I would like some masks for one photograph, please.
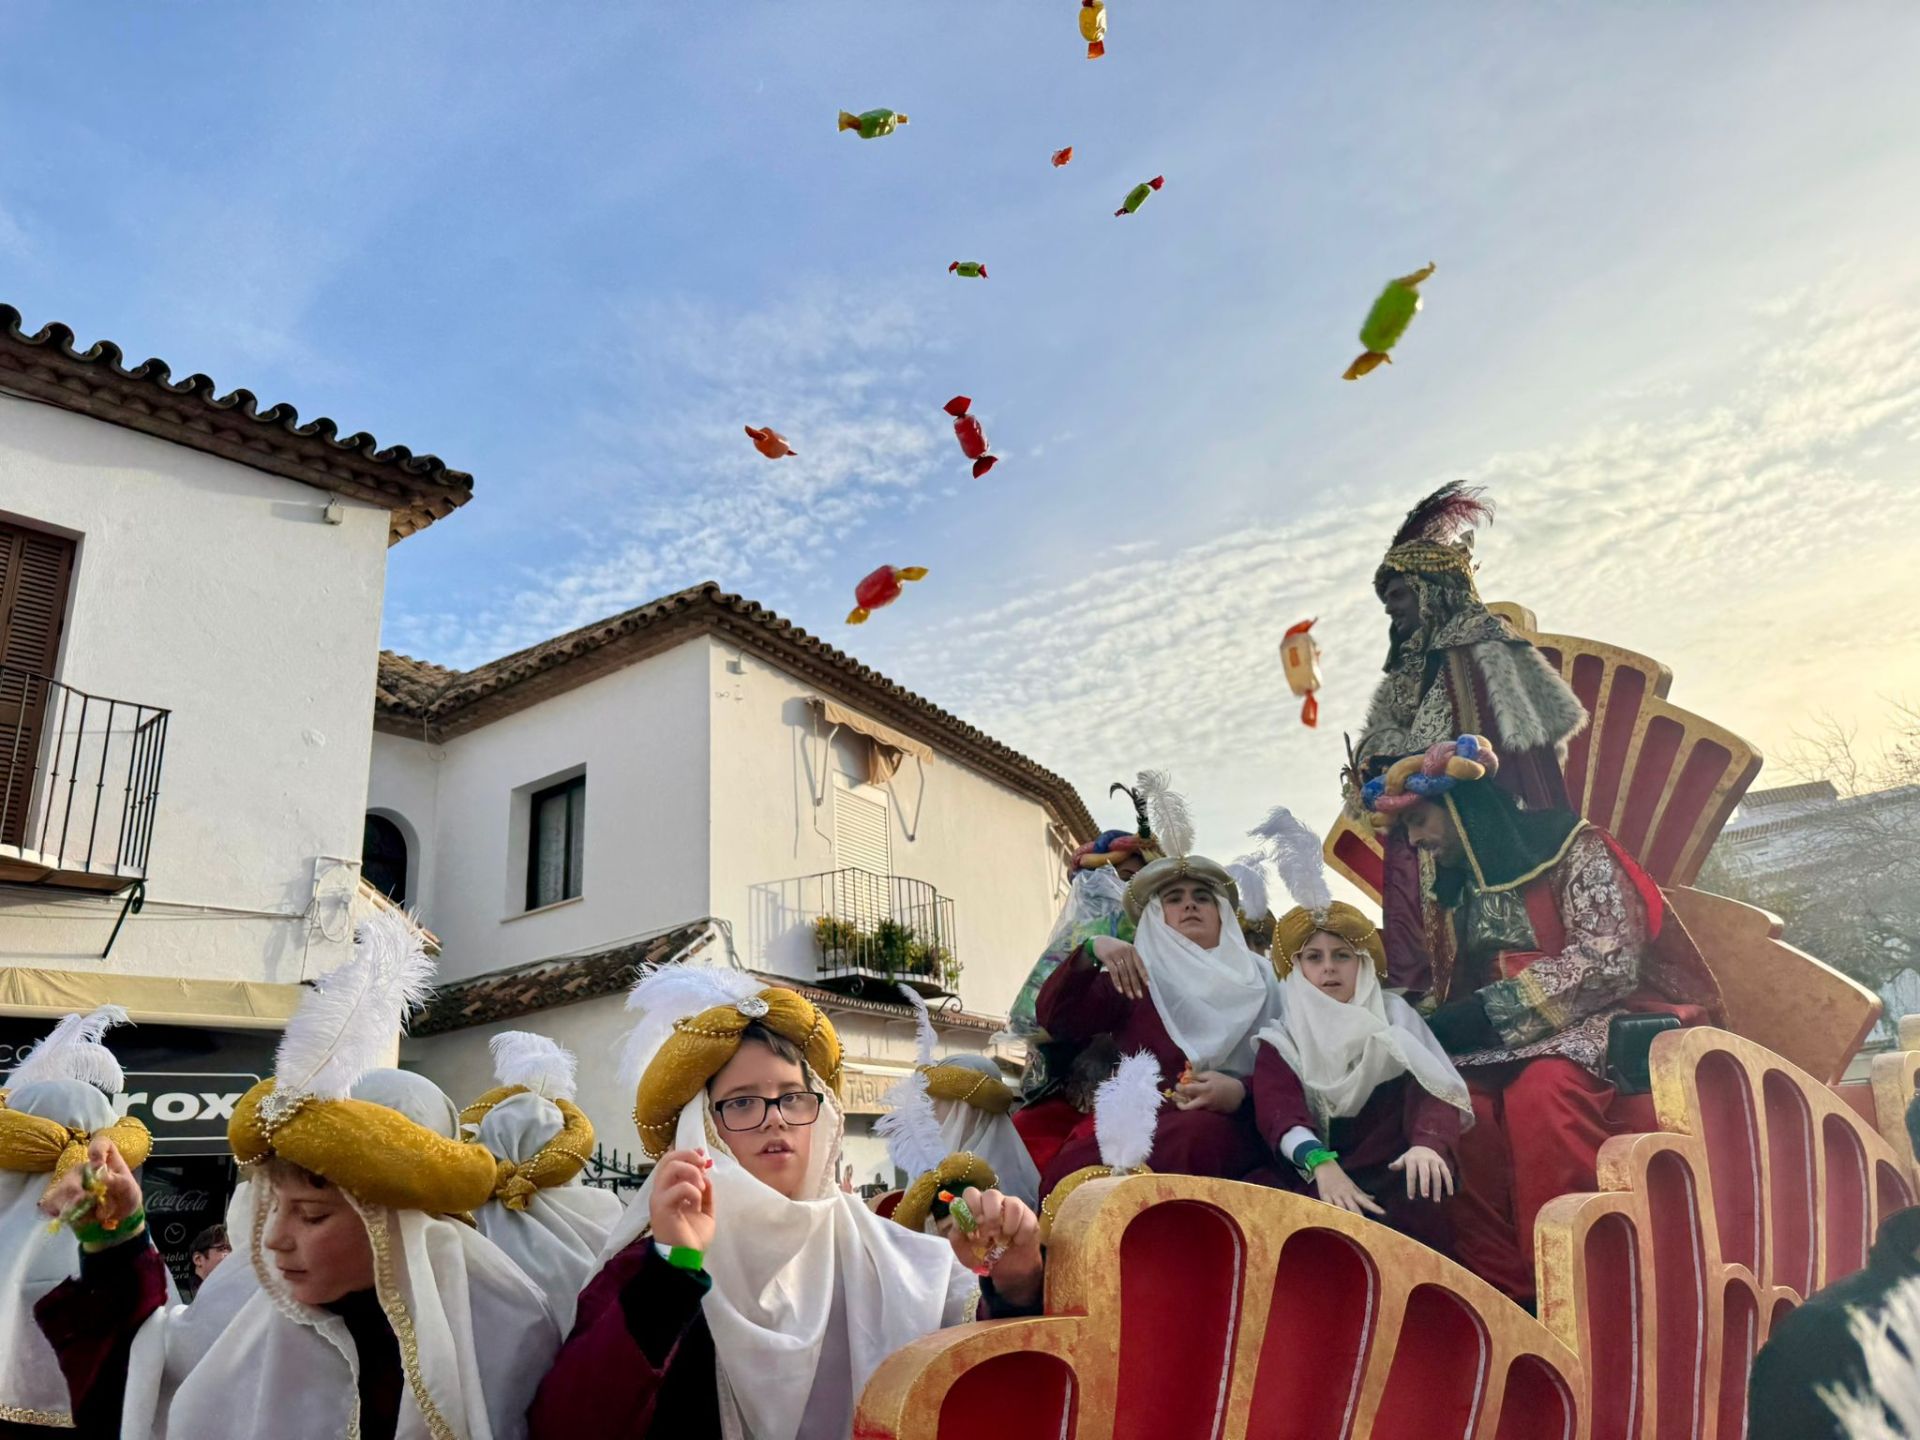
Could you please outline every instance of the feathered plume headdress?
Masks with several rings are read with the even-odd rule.
[[[1269,897],[1265,867],[1265,856],[1258,852],[1253,852],[1239,858],[1223,867],[1234,882],[1239,896],[1241,919],[1248,924],[1257,924],[1269,911]]]
[[[1473,589],[1473,530],[1476,525],[1491,523],[1495,512],[1491,502],[1483,498],[1485,489],[1456,480],[1445,484],[1419,502],[1405,517],[1384,557],[1376,586],[1384,584],[1383,575],[1394,571],[1427,574],[1456,574],[1465,578],[1469,590]]]
[[[1118,1176],[1143,1169],[1151,1154],[1159,1109],[1165,1098],[1161,1088],[1159,1062],[1150,1052],[1142,1051],[1122,1058],[1112,1076],[1096,1087],[1094,1106],[1096,1139],[1104,1163]]]
[[[924,998],[910,985],[901,982],[897,987],[910,1004],[914,1012],[916,1031],[916,1064],[920,1066],[931,1066],[936,1062],[938,1047],[938,1037]]]
[[[674,1032],[675,1025],[717,1005],[737,1006],[759,993],[763,983],[747,972],[717,963],[685,960],[661,965],[644,965],[626,1000],[626,1009],[641,1017],[622,1045],[620,1066],[623,1082],[630,1087],[637,1086],[653,1058]]]
[[[108,1003],[87,1014],[70,1014],[62,1018],[48,1035],[35,1045],[10,1075],[7,1084],[12,1088],[37,1081],[73,1080],[91,1084],[111,1097],[124,1089],[124,1074],[118,1059],[101,1042],[106,1030],[115,1025],[130,1023],[126,1009]]]
[[[874,1124],[874,1133],[886,1142],[892,1163],[913,1178],[938,1168],[947,1153],[929,1090],[929,1080],[923,1069],[917,1068],[890,1086],[882,1099],[890,1111]],[[937,1036],[923,1000],[909,985],[902,984],[898,987],[915,1008],[917,1065],[923,1067],[932,1065],[936,1054]]]
[[[490,1042],[496,1080],[503,1087],[522,1087],[549,1100],[574,1097],[577,1063],[574,1053],[547,1036],[533,1032],[509,1031],[496,1034]]]
[[[1849,1328],[1860,1347],[1867,1384],[1858,1390],[1832,1384],[1820,1388],[1820,1396],[1836,1417],[1849,1440],[1920,1440],[1920,1370],[1916,1370],[1915,1356],[1920,1354],[1920,1281],[1907,1278],[1888,1292],[1883,1309],[1854,1309]]]
[[[1110,787],[1110,794],[1120,790],[1128,795],[1135,807],[1141,840],[1161,857],[1181,857],[1191,854],[1193,845],[1193,825],[1187,802],[1183,796],[1172,790],[1168,771],[1142,770],[1132,787],[1117,783]]]
[[[1295,903],[1314,915],[1323,915],[1333,902],[1325,871],[1324,856],[1320,839],[1284,806],[1279,806],[1247,833],[1264,843],[1254,855],[1271,860],[1283,885]]]
[[[275,1058],[275,1097],[282,1107],[298,1098],[345,1099],[364,1074],[386,1063],[409,1013],[429,999],[435,966],[424,950],[421,932],[405,915],[384,910],[362,922],[351,961],[319,977],[288,1022]]]

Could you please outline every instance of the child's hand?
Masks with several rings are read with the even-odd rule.
[[[1451,1171],[1439,1153],[1429,1147],[1417,1145],[1410,1148],[1388,1167],[1395,1171],[1404,1171],[1409,1199],[1419,1196],[1438,1202],[1454,1192],[1454,1181]]]
[[[1320,1199],[1324,1202],[1358,1215],[1370,1214],[1377,1216],[1386,1214],[1384,1208],[1362,1189],[1342,1170],[1337,1161],[1328,1160],[1315,1167],[1312,1177]]]
[[[1173,1102],[1177,1108],[1184,1110],[1205,1110],[1231,1115],[1240,1109],[1246,1095],[1245,1085],[1233,1076],[1217,1071],[1208,1070],[1195,1073],[1176,1085]]]
[[[1115,988],[1128,999],[1138,1000],[1147,997],[1148,987],[1144,963],[1133,944],[1108,936],[1096,936],[1090,942],[1095,957],[1105,969]]]
[[[681,1150],[667,1153],[655,1167],[650,1205],[651,1226],[654,1239],[670,1248],[682,1247],[703,1252],[710,1247],[716,1228],[712,1189],[707,1173],[712,1163],[703,1150]]]
[[[87,1163],[105,1184],[104,1195],[76,1218],[78,1223],[112,1224],[141,1211],[144,1192],[112,1140],[100,1135],[91,1141]],[[57,1220],[88,1197],[82,1165],[76,1164],[44,1193],[39,1203],[40,1211]]]
[[[1041,1292],[1043,1265],[1037,1216],[1024,1202],[995,1190],[981,1191],[970,1187],[961,1196],[976,1221],[971,1234],[952,1233],[948,1239],[961,1263],[974,1270],[984,1261],[998,1293],[1011,1303],[1024,1307],[1037,1302]]]

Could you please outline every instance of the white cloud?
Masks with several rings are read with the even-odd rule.
[[[0,255],[9,255],[17,259],[25,259],[30,255],[32,247],[27,232],[18,221],[4,206],[0,206]]]

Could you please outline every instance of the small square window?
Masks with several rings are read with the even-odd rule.
[[[530,821],[526,909],[531,910],[577,897],[582,893],[585,794],[585,779],[582,775],[534,793],[529,800]]]

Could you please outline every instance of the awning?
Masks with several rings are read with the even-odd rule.
[[[124,1006],[134,1021],[229,1028],[283,1028],[305,991],[300,985],[230,980],[197,980],[17,967],[0,969],[0,1013],[23,1016],[61,1016],[111,1003]]]
[[[912,755],[924,764],[934,760],[934,752],[931,747],[883,724],[852,711],[830,700],[817,696],[812,699],[828,725],[852,730],[868,738],[874,745],[868,780],[875,785],[885,784],[899,768],[902,756]]]

